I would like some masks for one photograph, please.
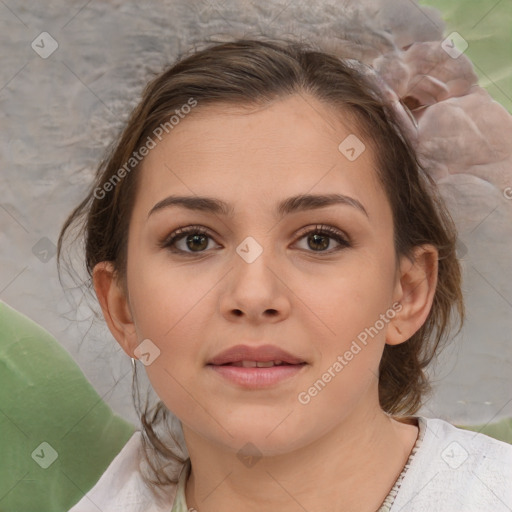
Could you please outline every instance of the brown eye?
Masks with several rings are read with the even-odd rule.
[[[309,247],[315,250],[319,250],[328,249],[330,241],[328,236],[316,233],[311,233],[313,234],[308,235],[308,241]]]
[[[349,242],[340,231],[330,226],[318,226],[303,233],[299,239],[306,238],[307,247],[314,252],[330,253],[351,246]],[[329,250],[327,250],[331,244],[331,240],[335,241],[340,245]]]
[[[203,234],[195,234],[191,235],[186,235],[185,240],[186,246],[193,251],[196,251],[196,249],[199,251],[206,249],[208,245],[208,236]]]
[[[167,249],[174,253],[185,254],[201,253],[205,252],[208,247],[210,238],[212,241],[213,239],[210,234],[202,228],[197,226],[192,226],[184,228],[180,228],[176,230],[158,245],[163,248]],[[180,247],[176,244],[182,242]]]

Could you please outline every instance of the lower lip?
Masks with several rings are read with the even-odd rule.
[[[291,365],[276,366],[267,368],[253,367],[250,368],[227,365],[218,366],[214,365],[207,365],[223,377],[232,382],[246,388],[263,388],[271,386],[297,375],[303,368],[307,364]]]

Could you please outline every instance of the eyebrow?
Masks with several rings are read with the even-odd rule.
[[[318,209],[334,205],[348,205],[358,210],[363,213],[369,218],[367,211],[361,202],[354,198],[341,194],[326,194],[322,195],[303,194],[287,198],[279,203],[276,212],[281,218],[285,215],[301,211]],[[148,214],[148,218],[153,214],[166,208],[175,206],[185,208],[192,211],[200,211],[227,216],[234,216],[234,210],[233,206],[221,200],[215,198],[203,196],[180,196],[172,195],[167,197],[155,204]]]

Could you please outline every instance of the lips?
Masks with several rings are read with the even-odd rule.
[[[263,368],[288,365],[298,365],[307,364],[305,361],[291,354],[276,346],[270,345],[264,345],[257,347],[252,347],[245,345],[237,345],[226,350],[218,354],[207,363],[208,365],[219,366],[223,365],[250,368],[256,367]]]

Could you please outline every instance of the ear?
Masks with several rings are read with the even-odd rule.
[[[128,356],[135,358],[133,351],[137,345],[137,336],[128,300],[125,292],[121,284],[118,280],[113,264],[108,261],[97,263],[93,270],[93,280],[94,288],[109,330]]]
[[[432,244],[427,244],[415,247],[412,258],[401,256],[394,296],[394,300],[400,303],[402,307],[391,321],[387,331],[386,344],[395,345],[406,341],[418,331],[426,320],[431,309],[436,290],[438,274],[438,251]]]

